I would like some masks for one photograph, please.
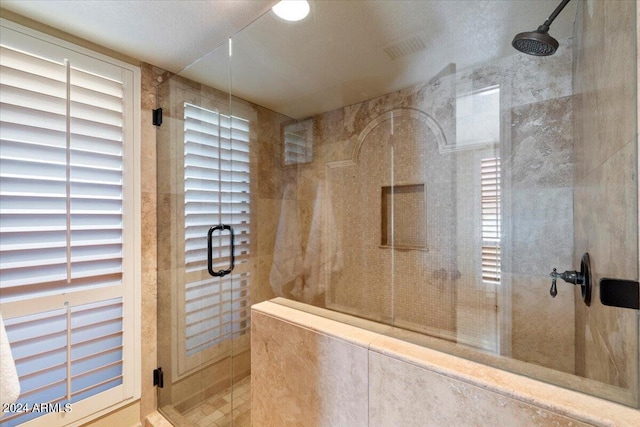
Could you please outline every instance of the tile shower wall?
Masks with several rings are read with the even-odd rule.
[[[637,399],[638,390],[634,383],[638,377],[638,321],[636,311],[600,305],[598,281],[603,277],[638,280],[638,207],[633,201],[637,200],[637,117],[635,84],[636,80],[636,1],[621,1],[579,2],[575,36],[576,54],[573,72],[575,121],[574,130],[574,148],[577,160],[575,169],[574,260],[578,260],[584,251],[590,253],[594,284],[593,304],[587,308],[576,297],[576,369],[581,375],[627,389],[631,387],[631,395]]]
[[[142,62],[141,67],[141,139],[142,223],[142,297],[141,316],[142,334],[141,351],[142,355],[141,376],[142,376],[141,407],[140,411],[142,420],[157,408],[156,392],[151,380],[150,372],[157,367],[157,238],[156,233],[157,227],[156,210],[157,206],[156,179],[156,129],[151,122],[152,111],[156,106],[156,85],[168,77],[169,73],[161,69]]]
[[[396,425],[409,426],[455,426],[546,426],[587,427],[591,425],[550,411],[542,410],[535,405],[509,398],[498,394],[490,393],[480,386],[453,379],[404,361],[371,351],[369,360],[370,384],[370,414],[369,425],[376,426]]]
[[[374,332],[366,329],[369,322],[360,320],[361,327],[355,327],[327,318],[327,313],[317,315],[268,301],[253,307],[252,314],[255,330],[252,336],[252,362],[255,374],[252,380],[252,422],[260,427],[325,425],[356,426],[507,426],[531,427],[544,426],[637,426],[638,410],[540,382],[383,335],[384,331]]]
[[[254,372],[252,380],[252,423],[257,426],[362,426],[367,424],[367,409],[368,355],[367,349],[349,342],[313,332],[253,311],[252,318],[256,326],[252,338],[252,368]]]
[[[572,266],[573,226],[573,169],[571,80],[572,40],[562,40],[558,54],[543,60],[519,54],[470,70],[464,70],[421,85],[313,117],[314,127],[314,158],[312,163],[286,167],[283,180],[297,189],[303,249],[307,244],[318,182],[326,181],[332,199],[336,228],[331,230],[343,244],[344,267],[332,275],[326,295],[317,295],[312,303],[428,333],[452,339],[570,373],[574,373],[574,296],[571,289],[561,289],[556,299],[550,299],[548,274],[553,267],[568,269]],[[502,157],[503,251],[502,285],[488,285],[480,280],[480,209],[479,163],[485,157]],[[381,246],[381,188],[392,185],[426,184],[426,219],[414,226],[426,229],[427,249],[391,249]],[[456,145],[456,97],[496,85],[500,87],[501,140],[499,146],[468,150],[449,150],[441,145]],[[427,115],[441,131],[441,135],[427,124]],[[394,110],[394,120],[383,118]],[[551,235],[555,244],[547,245]]]
[[[503,162],[503,169],[506,174],[506,196],[510,203],[505,209],[507,235],[511,237],[505,246],[505,262],[506,282],[511,284],[512,317],[511,321],[512,357],[571,373],[574,372],[574,301],[573,289],[562,281],[559,285],[557,298],[549,296],[550,280],[548,275],[554,267],[560,271],[573,270],[573,188],[572,105],[570,96],[562,96],[515,107],[511,110],[511,139],[510,152]]]

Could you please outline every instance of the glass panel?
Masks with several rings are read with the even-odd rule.
[[[234,284],[243,273],[235,272],[222,278],[209,275],[208,248],[208,232],[213,226],[233,223],[233,215],[242,215],[242,205],[236,202],[228,183],[248,174],[248,168],[231,168],[234,162],[242,166],[247,155],[243,150],[234,150],[231,135],[245,132],[244,127],[233,127],[229,106],[229,63],[228,48],[225,44],[201,59],[208,64],[210,73],[221,78],[215,88],[189,79],[194,70],[192,66],[162,82],[158,87],[158,107],[162,108],[162,125],[157,128],[158,142],[158,291],[159,363],[164,373],[164,387],[158,389],[158,408],[176,425],[221,421],[229,413],[233,372],[232,357],[235,320],[232,310],[234,303]],[[211,268],[216,272],[230,268],[230,232],[224,229],[211,232]]]
[[[638,280],[636,51],[635,27],[635,2],[570,2],[551,29],[560,46],[553,56],[535,57],[518,52],[509,45],[515,34],[537,26],[556,6],[543,2],[474,2],[386,2],[313,2],[311,16],[298,23],[287,23],[269,12],[233,37],[233,101],[257,113],[257,125],[254,129],[259,161],[250,172],[261,176],[260,186],[250,189],[259,202],[257,280],[252,283],[252,303],[276,295],[313,305],[381,322],[380,328],[397,337],[522,374],[634,406],[638,405],[638,317],[634,310],[604,306],[599,299],[598,282],[603,276]],[[551,271],[579,270],[583,253],[591,254],[593,293],[589,307],[583,302],[581,288],[558,279],[556,298],[550,296]],[[489,29],[479,15],[505,23]]]

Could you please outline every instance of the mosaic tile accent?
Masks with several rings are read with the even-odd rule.
[[[426,214],[426,201],[425,184],[409,184],[405,185],[384,186],[381,189],[381,246],[398,247],[409,249],[426,249]]]
[[[232,423],[234,427],[251,427],[251,377],[246,377],[235,384],[233,388],[227,388],[205,400],[182,415],[197,427],[231,427]]]

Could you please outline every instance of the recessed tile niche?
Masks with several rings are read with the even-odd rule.
[[[417,249],[426,250],[426,197],[425,184],[409,184],[405,185],[383,186],[381,190],[381,246],[405,249]]]

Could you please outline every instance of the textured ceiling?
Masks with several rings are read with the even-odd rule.
[[[76,0],[70,1],[48,0],[2,0],[1,6],[6,9],[116,51],[174,72],[178,72],[197,59],[225,42],[228,38],[267,11],[278,0]]]
[[[518,53],[509,44],[517,32],[535,30],[558,5],[559,0],[417,0],[409,1],[311,0],[312,12],[308,18],[298,23],[283,22],[268,10],[276,1],[243,0],[187,1],[35,1],[3,0],[2,7],[109,48],[175,72],[182,70],[185,76],[227,91],[231,74],[233,94],[290,116],[298,118],[361,101],[429,80],[452,63],[460,70]],[[559,40],[571,36],[577,1],[569,4],[552,26],[550,34]],[[229,61],[225,40],[233,34],[233,58]]]

